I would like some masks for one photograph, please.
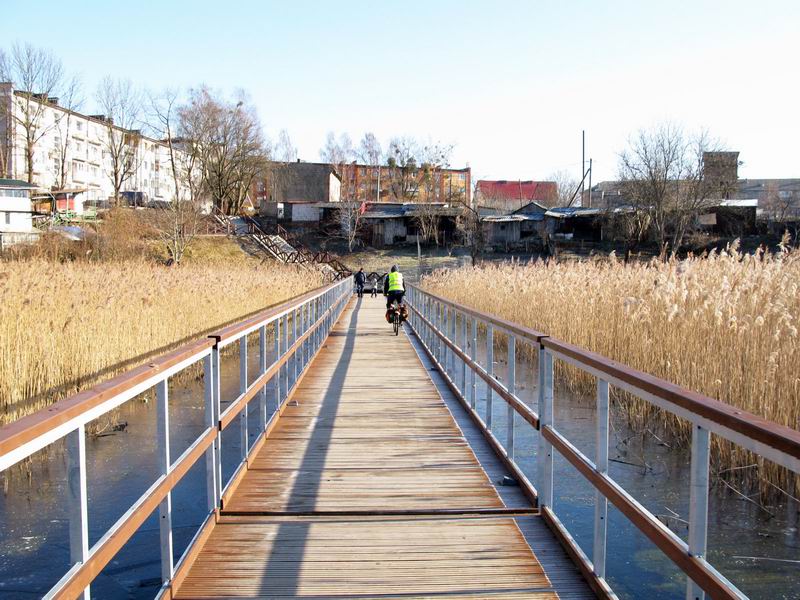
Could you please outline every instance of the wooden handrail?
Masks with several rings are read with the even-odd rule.
[[[465,306],[411,285],[423,294],[464,313],[478,318],[537,344],[546,349],[591,369],[601,377],[632,387],[675,407],[775,449],[791,457],[800,463],[800,432],[720,401],[682,387],[652,375],[637,370],[598,354],[479,310]]]
[[[171,352],[155,358],[144,365],[139,366],[101,383],[91,388],[59,401],[48,407],[21,418],[0,428],[0,457],[12,452],[47,432],[91,410],[104,402],[129,390],[158,374],[212,347],[215,341],[209,339],[202,339],[182,346]]]
[[[546,337],[542,339],[543,347],[559,355],[565,356],[602,374],[610,379],[627,384],[636,389],[661,399],[686,411],[776,449],[796,459],[800,459],[800,432],[786,426],[775,423],[762,417],[648,374],[607,358],[601,355],[551,337]]]
[[[7,455],[51,430],[89,411],[110,399],[126,392],[156,375],[182,362],[211,348],[216,344],[230,339],[259,323],[282,314],[294,306],[298,306],[315,297],[320,296],[337,285],[333,283],[283,302],[274,307],[265,310],[243,321],[236,323],[210,334],[207,338],[186,344],[168,353],[155,358],[144,365],[139,366],[101,383],[91,388],[59,401],[48,407],[21,418],[0,428],[0,457]]]
[[[482,312],[478,310],[458,303],[427,291],[413,284],[407,284],[412,288],[416,289],[427,296],[458,311],[478,318],[486,322],[494,325],[505,331],[509,332],[534,344],[540,344],[541,340],[548,336],[542,332],[520,325],[497,316]]]

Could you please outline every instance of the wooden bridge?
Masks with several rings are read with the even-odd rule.
[[[561,598],[616,597],[605,578],[607,504],[609,500],[687,574],[687,598],[741,598],[746,597],[705,560],[710,432],[722,436],[796,471],[800,470],[800,434],[635,371],[542,334],[411,288],[409,295],[412,317],[403,335],[395,337],[385,319],[382,299],[354,299],[350,278],[308,294],[225,329],[0,430],[0,471],[61,438],[67,441],[71,568],[46,597],[56,598],[90,597],[91,583],[154,511],[159,513],[162,586],[157,596],[184,599],[219,598]],[[607,475],[608,403],[610,383],[696,422],[692,449],[691,514],[688,544],[672,533]],[[161,476],[95,544],[89,547],[85,424],[150,388],[156,388]],[[553,359],[583,368],[598,378],[597,455],[592,463],[553,426]],[[597,489],[593,546],[588,553],[575,542],[553,508],[553,455],[558,452]],[[168,378],[199,363],[203,364],[207,429],[175,460],[170,454]],[[207,518],[177,563],[173,559],[171,490],[205,456]],[[515,393],[516,354],[525,346],[537,353],[538,407],[527,406]],[[514,462],[517,426],[530,426],[538,433],[536,488]],[[221,398],[221,369],[227,346],[239,345],[239,396],[228,401]],[[231,426],[241,431],[241,462],[233,475],[223,481],[221,432]],[[493,401],[503,401],[509,413],[505,433],[492,426]],[[501,344],[507,347],[508,366],[501,383],[496,376],[494,354]],[[258,336],[258,373],[248,373],[248,340]],[[247,420],[256,418],[260,433],[250,445]],[[485,350],[482,360],[478,354],[479,330]],[[487,409],[480,415],[478,394]]]

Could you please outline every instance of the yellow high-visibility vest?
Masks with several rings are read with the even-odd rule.
[[[389,285],[388,286],[388,292],[397,291],[404,291],[403,282],[403,275],[399,272],[391,272],[388,276]]]

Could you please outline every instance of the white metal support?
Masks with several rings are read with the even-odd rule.
[[[280,387],[281,373],[279,369],[272,377],[270,381],[274,397],[275,403],[274,407],[271,412],[272,413],[276,412],[280,405],[281,385]],[[273,323],[273,365],[280,357],[280,339],[281,335],[280,330],[280,319],[276,319]]]
[[[486,347],[486,370],[490,377],[494,377],[494,344],[493,325],[487,322]],[[486,402],[486,418],[485,420],[488,431],[492,431],[493,415],[493,391],[491,387],[487,385]]]
[[[213,393],[212,401],[213,405],[214,426],[218,426],[221,414],[221,361],[220,350],[218,346],[214,346],[211,353],[213,376],[211,380]],[[217,488],[215,494],[216,506],[220,506],[222,495],[223,482],[222,473],[222,432],[218,431],[214,448],[215,454],[214,465],[216,470],[215,479]]]
[[[468,348],[467,331],[467,316],[464,312],[461,316],[461,348],[464,353],[466,353]],[[463,396],[467,399],[467,363],[464,359],[459,362],[461,367],[460,382],[460,388]]]
[[[248,383],[248,359],[247,336],[245,335],[239,339],[239,394],[243,394],[247,391]],[[242,461],[246,460],[249,448],[248,425],[248,407],[246,404],[239,414],[241,457]]]
[[[280,370],[281,374],[281,392],[279,402],[279,406],[288,396],[289,383],[288,380],[289,375],[288,366],[288,362],[285,362]],[[282,359],[287,352],[288,348],[288,316],[284,315],[281,320],[281,341],[280,358]]]
[[[507,378],[506,387],[512,395],[516,393],[516,336],[508,334],[507,367]],[[516,412],[510,403],[507,406],[507,441],[506,448],[507,456],[513,461],[515,452],[515,422]]]
[[[299,370],[298,369],[298,352],[296,351],[292,353],[291,364],[291,388],[297,382]],[[295,309],[292,313],[292,326],[290,342],[293,346],[298,337],[298,321],[299,311]]]
[[[598,471],[603,474],[608,474],[609,421],[609,382],[598,378],[597,383],[596,440],[596,447],[595,464]],[[594,532],[592,562],[595,575],[601,578],[605,578],[608,501],[600,490],[595,490]]]
[[[157,407],[157,444],[159,468],[162,475],[169,474],[171,467],[170,451],[168,385],[168,380],[164,379],[156,385]],[[159,517],[161,574],[162,582],[167,583],[172,580],[174,572],[173,555],[172,520],[171,491],[169,491],[159,505]]]
[[[88,504],[86,463],[85,426],[81,425],[66,436],[67,458],[67,496],[69,516],[70,551],[70,562],[73,564],[85,562],[89,556],[88,523]],[[90,600],[90,589],[88,585],[83,591],[82,596],[83,600]]]
[[[539,352],[539,407],[540,429],[553,425],[553,357],[551,353],[540,345]],[[540,432],[537,462],[539,479],[539,503],[540,507],[546,506],[553,507],[553,448]]]
[[[219,434],[213,444],[206,452],[206,477],[207,507],[209,512],[213,511],[219,504],[217,477],[217,471],[216,462],[219,439]],[[205,417],[205,423],[207,427],[215,427],[218,421],[214,405],[214,378],[213,359],[211,354],[204,358]]]
[[[471,332],[470,357],[474,363],[477,361],[477,349],[478,327],[478,322],[477,318],[473,318]],[[473,410],[475,410],[477,405],[477,383],[475,370],[471,369],[470,372],[470,404]]]
[[[688,540],[689,554],[699,558],[705,558],[707,542],[707,522],[708,512],[709,478],[710,432],[699,425],[693,424],[692,434],[690,484],[690,503]],[[687,577],[687,600],[703,600],[705,595],[702,589],[691,579]]]
[[[452,307],[449,312],[450,319],[449,324],[449,340],[457,345],[457,311]],[[456,354],[452,349],[450,352],[450,373],[452,381],[456,383]]]
[[[259,378],[266,372],[267,364],[267,348],[266,325],[262,325],[259,329]],[[259,419],[261,432],[266,429],[267,418],[267,385],[263,385],[259,394]]]

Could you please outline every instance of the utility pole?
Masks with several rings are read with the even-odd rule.
[[[582,130],[582,151],[581,174],[581,197],[582,199],[585,189],[584,185],[585,175],[585,165],[586,167],[585,158],[585,130]]]
[[[592,158],[590,158],[589,161],[588,178],[589,176],[589,188],[588,203],[588,207],[592,208]]]

